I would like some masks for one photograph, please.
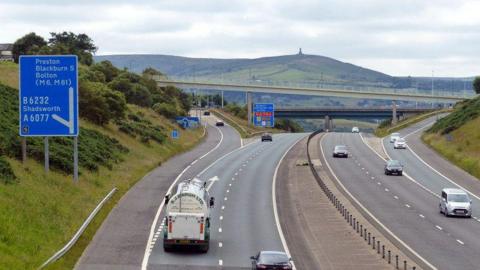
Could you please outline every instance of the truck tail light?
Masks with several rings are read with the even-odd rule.
[[[168,232],[171,233],[172,233],[173,225],[171,221],[170,221],[168,225]]]
[[[200,223],[200,234],[203,234],[204,230],[204,223]]]

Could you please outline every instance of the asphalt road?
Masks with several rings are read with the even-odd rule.
[[[214,126],[215,118],[212,116],[203,118],[208,122],[206,140],[188,152],[175,156],[148,174],[127,192],[118,203],[103,223],[75,266],[76,270],[137,270],[141,267],[152,223],[160,203],[169,187],[178,175],[183,171],[183,177],[192,177],[223,155],[235,149],[240,147],[240,137],[234,129],[228,126],[218,128]]]
[[[359,134],[339,133],[330,133],[325,136],[321,143],[325,156],[333,171],[342,183],[362,205],[366,207],[375,217],[421,256],[438,269],[479,269],[480,261],[478,254],[480,247],[479,235],[480,223],[474,219],[458,218],[446,218],[439,213],[438,205],[440,200],[437,196],[439,189],[444,185],[438,183],[438,178],[430,171],[416,167],[419,162],[412,161],[416,165],[406,164],[406,173],[412,176],[413,180],[405,176],[385,176],[383,170],[385,161],[364,144]],[[347,159],[332,158],[332,150],[336,144],[344,144],[348,146],[352,156]],[[428,185],[428,191],[423,184]]]
[[[273,136],[273,142],[254,142],[224,157],[198,174],[198,178],[204,181],[216,176],[221,180],[214,182],[209,194],[216,198],[216,204],[211,213],[212,214],[210,249],[207,254],[195,253],[164,252],[162,238],[160,237],[153,243],[153,248],[148,259],[147,269],[219,269],[250,269],[251,265],[249,257],[261,250],[284,250],[274,217],[272,198],[272,183],[275,170],[281,158],[290,146],[307,134],[281,134]],[[160,225],[164,215],[163,212],[156,227],[155,232],[161,231]],[[195,175],[181,177],[187,179]]]

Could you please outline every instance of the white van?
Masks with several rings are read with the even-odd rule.
[[[472,213],[472,201],[466,192],[460,189],[450,188],[446,188],[442,190],[441,201],[439,205],[440,213],[442,213],[446,216],[460,216],[471,217]]]

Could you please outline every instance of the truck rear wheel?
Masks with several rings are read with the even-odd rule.
[[[207,245],[200,246],[200,251],[203,253],[207,253],[209,249],[209,244],[205,244]]]

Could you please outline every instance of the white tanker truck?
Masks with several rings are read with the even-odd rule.
[[[171,195],[170,194],[165,197],[166,213],[164,231],[164,239],[163,243],[165,252],[171,251],[175,248],[187,248],[194,247],[203,252],[207,252],[209,248],[210,230],[210,210],[214,205],[214,198],[209,196],[204,182],[198,179],[181,182],[178,186],[175,194]]]

